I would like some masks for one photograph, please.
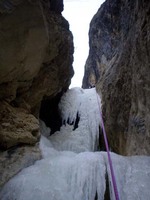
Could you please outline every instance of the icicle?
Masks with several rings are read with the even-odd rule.
[[[62,126],[60,132],[59,131],[54,134],[54,135],[50,137],[51,142],[56,149],[59,150],[68,150],[76,152],[89,151],[94,151],[96,148],[96,143],[99,137],[99,127],[100,123],[99,114],[99,110],[97,102],[97,98],[95,88],[84,90],[80,88],[75,88],[68,90],[63,96],[60,102],[59,107],[61,111],[63,121],[64,121],[66,125]],[[74,124],[76,120],[77,114],[78,113],[80,118],[78,126],[78,128],[74,130]],[[67,122],[68,120],[70,124],[73,123],[72,125],[68,125]]]
[[[7,183],[0,193],[0,199],[3,200],[51,200],[64,200],[68,199],[75,200],[94,200],[96,192],[97,190],[99,195],[98,200],[103,200],[104,196],[105,188],[105,165],[104,160],[102,155],[89,152],[77,154],[72,152],[59,152],[52,149],[50,143],[49,145],[47,140],[42,136],[42,148],[49,150],[50,153],[45,155],[45,159],[38,161],[32,166],[25,169]]]
[[[97,193],[97,200],[104,200],[104,196],[106,184],[105,175],[107,170],[110,186],[110,196],[111,200],[114,200],[114,196],[112,188],[111,178],[108,164],[106,152],[88,152],[94,150],[95,144],[98,137],[98,128],[100,123],[99,118],[97,99],[95,92],[95,89],[85,90],[77,88],[68,91],[63,97],[60,106],[62,110],[63,119],[67,122],[68,118],[72,123],[75,119],[78,112],[80,117],[78,128],[74,130],[73,125],[66,124],[61,127],[61,130],[52,135],[49,140],[43,136],[41,137],[40,146],[42,152],[43,158],[42,160],[38,161],[33,165],[23,170],[5,185],[0,192],[0,199],[3,200],[94,200]],[[149,183],[150,185],[150,157],[144,156],[124,157],[111,153],[111,156],[113,163],[117,181],[119,194],[121,200],[132,200],[134,199],[149,200],[150,194]],[[41,130],[46,136],[50,130],[46,128],[44,123],[41,122],[42,129]]]
[[[117,185],[120,197],[121,200],[132,200],[136,199],[145,200],[149,200],[150,194],[149,186],[150,180],[150,157],[146,156],[135,156],[125,157],[112,153],[111,152],[111,156],[114,167],[114,171],[116,175],[116,177]],[[104,157],[107,167],[107,171],[110,184],[109,183],[110,190],[110,194],[111,200],[115,200],[114,194],[113,192],[111,176],[107,159],[107,157],[106,153],[101,153]]]

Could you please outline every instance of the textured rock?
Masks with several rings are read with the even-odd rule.
[[[52,97],[64,90],[68,88],[73,74],[72,62],[73,60],[73,41],[71,32],[69,30],[68,22],[63,18],[61,14],[56,13],[58,7],[58,13],[63,9],[62,1],[40,1],[29,1],[3,0],[0,4],[0,42],[1,46],[0,51],[0,101],[7,102],[11,105],[4,106],[13,111],[18,118],[18,120],[10,123],[17,129],[19,123],[19,119],[25,122],[19,137],[18,131],[17,133],[14,128],[0,126],[0,133],[1,141],[5,141],[5,145],[3,142],[0,146],[10,147],[11,146],[16,145],[17,141],[20,143],[25,142],[23,138],[26,134],[26,144],[36,143],[38,136],[33,138],[32,130],[27,129],[29,123],[23,118],[29,117],[33,124],[35,120],[33,116],[31,117],[30,113],[38,117],[39,113],[40,104],[43,98],[48,97]],[[7,123],[7,117],[2,117],[3,113],[5,109],[1,109],[0,113],[2,122],[3,124]],[[8,118],[12,118],[11,113],[9,111]],[[22,113],[21,115],[19,108],[23,108]],[[25,116],[23,116],[23,112],[25,112]],[[8,140],[10,141],[6,144]]]
[[[14,147],[4,152],[0,152],[0,189],[3,185],[3,184],[7,182],[10,178],[16,174],[21,170],[26,167],[30,166],[30,165],[34,164],[35,161],[40,159],[41,158],[41,154],[38,145],[34,146],[26,146]]]
[[[90,36],[90,50],[88,59],[85,66],[85,73],[83,81],[83,87],[86,88],[96,85],[98,91],[101,95],[102,99],[102,106],[106,129],[109,139],[110,146],[114,151],[125,155],[138,154],[150,154],[150,73],[150,3],[148,0],[134,1],[117,0],[111,1],[106,0],[92,20],[90,27],[89,38]],[[94,77],[94,82],[91,81],[91,77]]]
[[[48,98],[52,98],[61,93],[69,87],[73,73],[72,63],[73,61],[73,38],[69,28],[68,22],[62,17],[61,12],[63,9],[63,0],[56,1],[52,0],[1,0],[0,3],[0,150],[7,150],[16,147],[15,154],[12,154],[12,162],[7,155],[5,161],[6,165],[2,165],[1,170],[4,166],[6,170],[2,170],[2,184],[27,164],[20,164],[23,163],[29,163],[23,160],[34,150],[34,147],[25,147],[28,145],[35,145],[38,141],[40,136],[39,131],[39,124],[38,119],[41,101]],[[10,168],[14,169],[9,173],[9,167],[5,167],[8,163],[12,163]],[[21,145],[26,145],[22,148],[17,147]],[[0,154],[0,159],[4,157]],[[39,159],[39,154],[35,157]],[[3,152],[3,154],[7,154],[7,152]],[[30,149],[29,152],[26,148]]]
[[[7,103],[0,103],[1,112],[0,113],[0,148],[3,149],[7,149],[18,144],[35,144],[38,140],[40,136],[39,129],[39,123],[37,119],[32,115],[24,109],[20,108],[15,108],[11,106]]]

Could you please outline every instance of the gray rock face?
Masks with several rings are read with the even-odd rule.
[[[110,1],[106,0],[92,20],[90,27],[89,38],[90,36],[90,52],[85,67],[85,73],[83,81],[83,87],[86,88],[96,85],[98,91],[101,95],[102,99],[102,106],[106,129],[109,139],[110,145],[113,151],[126,155],[141,154],[150,155],[150,2],[146,0],[139,1],[119,0]]]
[[[74,72],[72,67],[73,57],[73,38],[69,28],[68,22],[62,17],[61,12],[63,9],[63,1],[43,0],[1,0],[0,3],[0,151],[8,150],[10,148],[16,147],[19,145],[35,145],[40,138],[38,117],[41,101],[46,98],[52,98],[59,93],[63,93],[69,86]],[[19,171],[23,161],[21,156],[17,160],[17,154],[13,154],[13,163],[10,167],[16,166],[14,171],[13,169],[9,178]],[[29,152],[33,150],[31,147],[29,151],[27,151],[22,147],[22,154],[28,156]],[[5,160],[5,163],[9,163],[9,157]],[[1,184],[9,179],[1,178],[3,179]],[[7,168],[5,173],[8,173]],[[7,177],[2,175],[1,175],[1,177]],[[35,156],[39,158],[41,156]],[[19,164],[15,164],[16,161]]]

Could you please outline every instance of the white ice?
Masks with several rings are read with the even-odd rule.
[[[43,157],[44,158],[33,165],[21,171],[4,186],[0,192],[0,199],[3,200],[94,200],[97,192],[97,200],[104,200],[106,184],[105,176],[107,171],[110,188],[110,196],[111,200],[115,200],[113,192],[112,184],[108,162],[107,156],[106,152],[89,152],[94,150],[96,145],[96,141],[98,137],[99,115],[99,111],[95,89],[85,90],[77,88],[68,91],[61,100],[60,108],[62,109],[63,120],[67,123],[61,129],[61,131],[56,133],[48,139],[43,136],[41,137],[40,146]],[[118,188],[120,200],[150,200],[150,157],[146,156],[139,156],[125,157],[112,153],[111,154],[112,160]],[[67,124],[68,119],[72,122],[74,122],[78,111],[80,118],[79,127],[73,132],[73,126]],[[41,124],[41,130],[46,136],[49,130],[42,121]]]
[[[42,138],[41,144],[43,149],[44,155],[44,159],[36,162],[36,164],[23,170],[19,174],[9,181],[3,189],[0,194],[0,199],[3,200],[91,200],[95,198],[96,191],[98,188],[99,196],[99,200],[103,200],[105,188],[105,167],[102,156],[89,152],[81,153],[79,154],[67,151],[65,152],[57,151],[50,147],[49,141],[45,138]]]
[[[50,138],[50,140],[54,148],[58,150],[68,150],[73,151],[79,153],[79,152],[88,151],[93,151],[97,149],[97,142],[99,138],[99,132],[100,118],[99,116],[100,112],[99,112],[101,104],[99,100],[96,92],[95,88],[89,89],[73,88],[67,91],[63,96],[59,105],[60,111],[61,109],[62,121],[66,124],[62,126],[60,131],[55,132]],[[77,129],[73,131],[73,130],[77,115],[77,112],[80,119]],[[70,125],[66,123],[68,122],[73,124],[74,125]]]
[[[150,157],[148,156],[134,156],[126,157],[118,155],[114,153],[111,153],[111,157],[113,164],[116,179],[120,200],[150,200]],[[100,153],[103,154],[104,158],[106,162],[106,170],[108,174],[110,185],[110,194],[111,200],[115,200],[112,184],[109,165],[108,163],[107,154],[105,153]]]

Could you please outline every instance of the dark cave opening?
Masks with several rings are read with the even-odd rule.
[[[40,120],[44,121],[47,127],[50,127],[51,130],[50,135],[57,131],[60,131],[60,127],[62,126],[62,120],[58,106],[59,103],[62,95],[62,93],[60,93],[55,96],[56,97],[50,98],[44,98],[41,103],[40,111],[40,115],[39,116]],[[75,122],[70,123],[68,118],[67,124],[68,123],[70,125],[74,125],[73,127],[73,131],[77,129],[79,124],[80,118],[79,113],[77,113],[76,117]],[[65,122],[64,123],[65,125]]]
[[[62,93],[60,93],[55,96],[56,97],[50,98],[51,97],[47,98],[44,98],[41,103],[40,111],[40,115],[39,116],[41,120],[45,122],[46,126],[50,127],[51,131],[50,134],[51,136],[54,132],[59,131],[62,124],[62,121],[58,107],[59,102],[62,95]]]

